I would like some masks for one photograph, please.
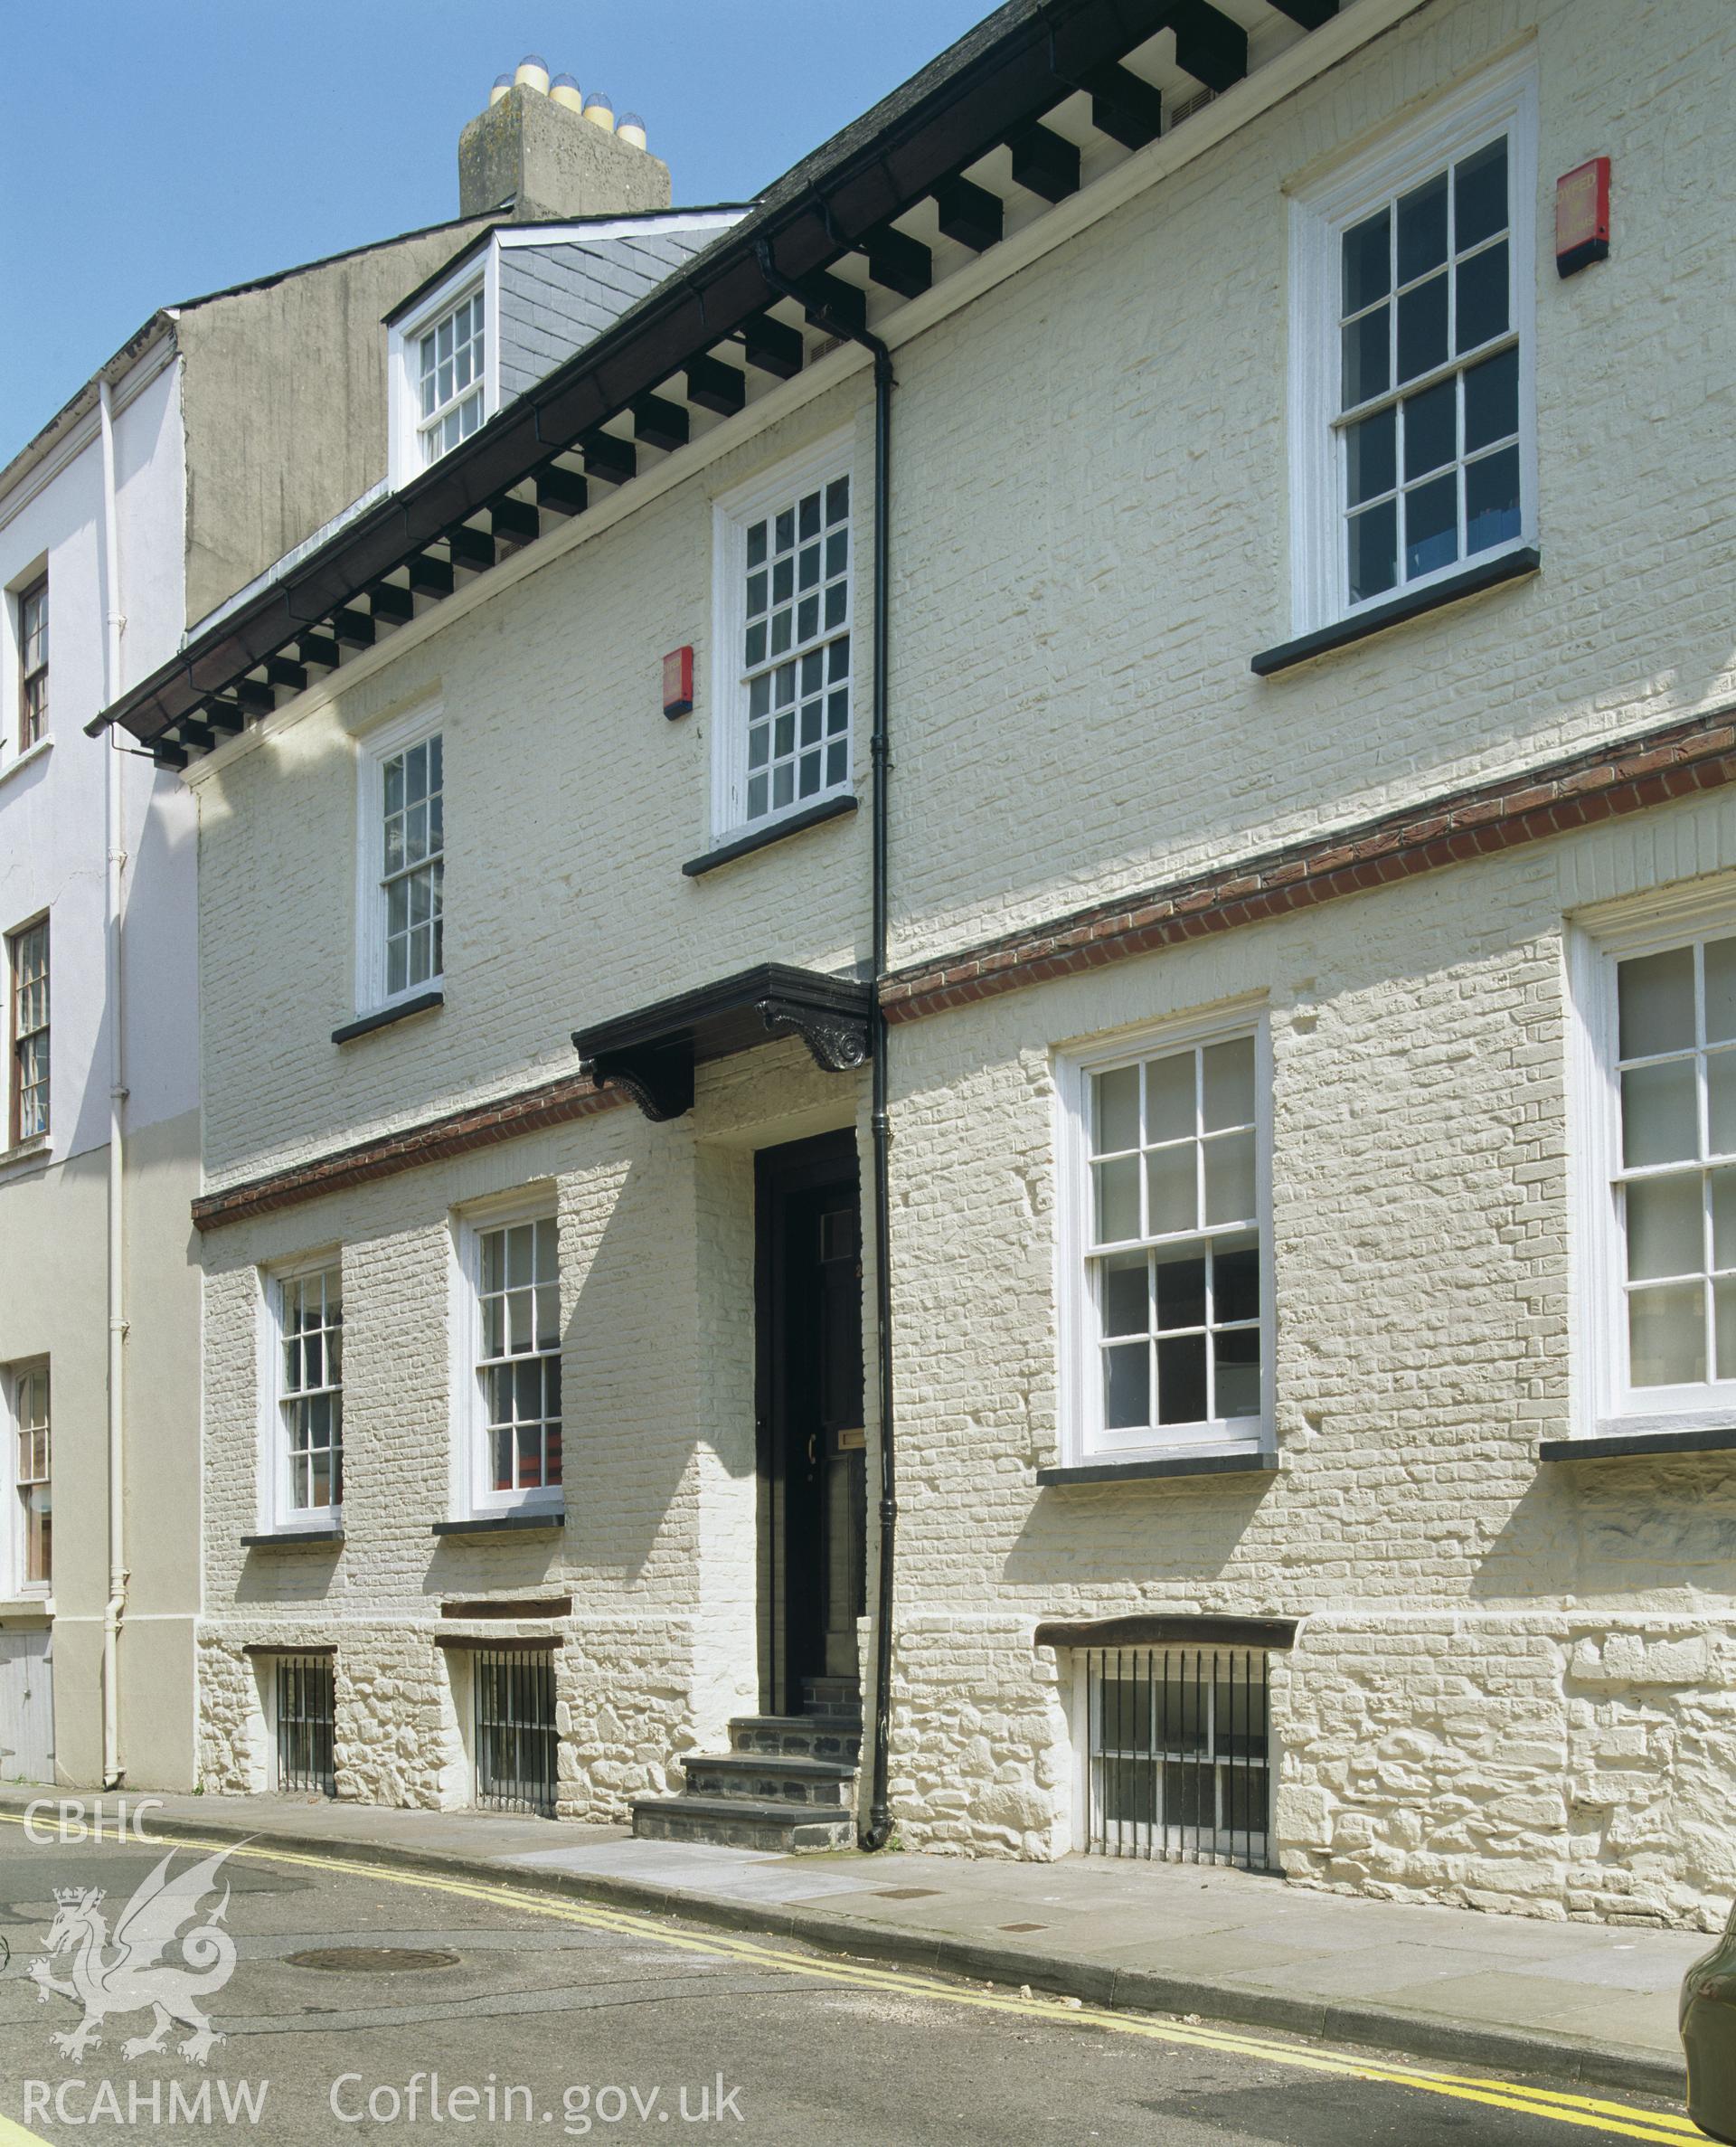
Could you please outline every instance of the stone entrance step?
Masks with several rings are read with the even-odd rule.
[[[701,1798],[738,1798],[755,1802],[838,1808],[844,1807],[856,1779],[856,1766],[799,1755],[736,1752],[712,1756],[689,1754],[683,1763],[687,1792]]]
[[[779,1754],[821,1759],[854,1765],[859,1761],[862,1736],[860,1717],[839,1715],[828,1716],[778,1717],[760,1716],[732,1718],[729,1726],[731,1746],[738,1753]]]
[[[754,1802],[743,1798],[703,1798],[689,1793],[669,1798],[639,1798],[633,1801],[633,1833],[638,1839],[685,1841],[793,1853],[854,1847],[857,1835],[854,1812],[845,1810]]]
[[[806,1713],[793,1717],[757,1716],[732,1718],[729,1726],[730,1751],[713,1754],[689,1754],[682,1762],[684,1787],[678,1794],[633,1800],[633,1832],[638,1838],[795,1851],[853,1846],[855,1839],[854,1808],[862,1733],[855,1681],[840,1679],[805,1680]]]

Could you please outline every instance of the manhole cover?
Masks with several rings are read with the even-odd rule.
[[[447,1951],[369,1946],[338,1946],[308,1950],[284,1957],[289,1965],[318,1971],[377,1975],[439,1969],[458,1964],[458,1955]]]
[[[933,1896],[939,1890],[923,1887],[904,1887],[887,1889],[876,1889],[880,1897],[900,1900],[909,1900]]]

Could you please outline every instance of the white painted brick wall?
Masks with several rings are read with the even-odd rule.
[[[1302,1619],[1293,1672],[1272,1695],[1282,1761],[1278,1844],[1296,1879],[1537,1913],[1714,1924],[1736,1888],[1736,1767],[1728,1736],[1727,1665],[1736,1646],[1736,1458],[1720,1454],[1543,1466],[1537,1442],[1570,1429],[1564,913],[1582,897],[1633,895],[1688,871],[1736,875],[1736,816],[1715,798],[901,1027],[893,1032],[901,1532],[896,1817],[909,1844],[976,1853],[1055,1854],[1071,1845],[1070,1793],[1043,1729],[1067,1698],[1030,1637],[1041,1619],[1190,1611]],[[1037,1489],[1035,1469],[1058,1460],[1052,1048],[1254,990],[1268,995],[1272,1024],[1278,1474]]]
[[[1726,1719],[1736,1469],[1720,1456],[1545,1471],[1535,1449],[1569,1413],[1563,915],[1579,904],[1736,865],[1731,808],[1716,798],[896,1030],[894,1202],[901,1523],[894,1802],[905,1840],[953,1853],[1057,1855],[1073,1840],[1067,1670],[1030,1644],[1041,1617],[1169,1609],[1297,1615],[1303,1637],[1275,1688],[1283,1861],[1297,1880],[1549,1913],[1706,1921],[1736,1885]],[[1712,0],[1634,9],[1601,0],[1456,0],[1432,7],[900,354],[896,466],[892,896],[902,959],[1731,696],[1722,528],[1736,489],[1722,337],[1732,290],[1717,189],[1708,186],[1736,61],[1736,13]],[[208,1243],[208,1751],[214,1783],[256,1768],[236,1648],[295,1627],[342,1634],[353,1709],[400,1679],[427,1748],[343,1761],[353,1792],[435,1802],[456,1792],[429,1628],[439,1594],[570,1589],[563,1811],[616,1817],[688,1741],[712,1742],[753,1681],[750,1151],[860,1114],[866,1082],[822,1077],[788,1045],[709,1071],[693,1120],[656,1129],[627,1111],[213,1234]],[[867,826],[837,824],[694,884],[677,866],[708,844],[709,706],[673,726],[657,713],[657,658],[690,640],[707,677],[711,498],[786,451],[853,421],[865,468],[865,384],[858,383],[535,575],[208,780],[201,792],[208,1169],[213,1185],[571,1066],[568,1030],[768,958],[841,969],[865,951]],[[1288,633],[1284,391],[1287,185],[1534,32],[1541,73],[1538,333],[1543,575],[1299,671],[1257,683],[1247,658]],[[1253,989],[1269,994],[1274,1025],[1279,1476],[1037,1491],[1057,1442],[1052,1046]],[[571,1521],[558,1548],[433,1543],[446,1496],[448,1217],[467,1199],[542,1178],[559,1184]],[[438,688],[448,709],[448,1006],[341,1051],[326,1036],[351,1011],[355,733]],[[239,1554],[253,1506],[253,1264],[341,1241],[351,1300],[350,1539],[335,1568]],[[1599,151],[1616,162],[1614,259],[1559,285],[1546,242],[1554,175]]]

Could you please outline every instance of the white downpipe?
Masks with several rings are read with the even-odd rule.
[[[124,1778],[119,1749],[118,1641],[127,1588],[124,1509],[125,1358],[124,1106],[126,1100],[121,993],[123,873],[126,865],[121,754],[111,733],[105,736],[106,941],[106,999],[109,1051],[109,1116],[108,1165],[108,1435],[107,1440],[109,1591],[103,1621],[103,1787],[117,1788]],[[104,706],[112,705],[120,691],[122,628],[112,403],[108,381],[99,382],[103,513]]]

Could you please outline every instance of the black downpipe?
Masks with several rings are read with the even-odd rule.
[[[884,1848],[893,1832],[889,1792],[889,1745],[892,1707],[893,1581],[897,1515],[892,1386],[893,1354],[891,1303],[889,1092],[886,1022],[880,998],[888,961],[888,781],[891,770],[888,667],[890,638],[890,504],[892,407],[895,378],[888,345],[870,332],[839,320],[783,277],[772,261],[769,241],[762,239],[755,249],[768,285],[799,305],[816,326],[865,348],[873,357],[875,405],[873,499],[873,728],[871,742],[873,844],[871,971],[872,1094],[871,1120],[875,1232],[875,1329],[879,1399],[880,1526],[874,1686],[871,1725],[872,1768],[869,1823],[860,1835],[860,1846],[870,1852]]]

